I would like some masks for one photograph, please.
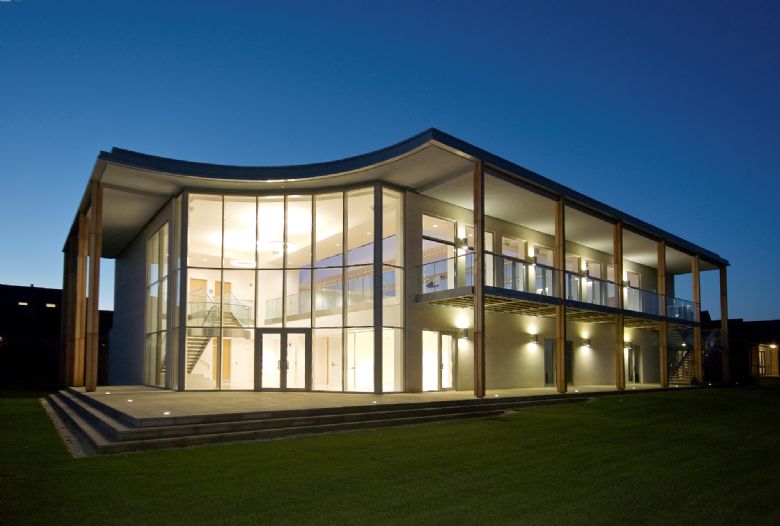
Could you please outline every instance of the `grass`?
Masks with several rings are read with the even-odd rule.
[[[0,523],[19,524],[383,524],[707,524],[780,524],[780,454],[780,391],[752,389],[705,389],[700,390],[605,397],[585,404],[534,408],[492,419],[463,421],[260,442],[77,459],[70,458],[35,396],[0,392]]]

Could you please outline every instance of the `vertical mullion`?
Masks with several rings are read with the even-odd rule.
[[[347,274],[348,262],[347,258],[348,250],[348,192],[342,192],[342,269],[342,361],[342,391],[347,391],[348,349],[347,332],[346,327],[348,323],[347,317],[348,313],[347,308]]]
[[[189,192],[185,191],[182,195],[180,208],[181,218],[181,223],[179,231],[179,269],[180,275],[179,292],[179,333],[177,355],[178,355],[177,374],[179,379],[178,384],[178,390],[183,392],[186,388],[187,342],[187,327],[188,323],[187,312],[188,270],[188,241],[189,219]]]
[[[220,287],[219,324],[217,330],[217,340],[218,345],[217,350],[217,389],[222,390],[222,329],[224,313],[224,303],[223,299],[225,294],[224,267],[224,232],[225,196],[221,195],[221,229],[220,266],[219,270],[221,286]]]
[[[382,186],[379,182],[373,186],[373,196],[374,210],[373,223],[374,245],[373,249],[374,269],[373,283],[374,293],[373,298],[374,350],[374,391],[377,395],[382,393],[382,350],[383,336],[382,327],[383,287],[383,253],[382,240],[383,220],[382,201],[383,203]]]

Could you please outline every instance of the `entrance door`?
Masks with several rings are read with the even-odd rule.
[[[544,339],[544,346],[545,386],[557,386],[557,379],[555,343],[555,339]],[[570,386],[573,385],[573,372],[574,368],[573,357],[573,341],[566,340],[565,345],[564,356],[565,374],[566,384]]]
[[[640,365],[641,359],[641,352],[637,344],[632,344],[632,346],[626,349],[625,364],[626,369],[625,373],[626,383],[641,383],[641,375],[640,377],[641,369]]]
[[[256,389],[269,390],[311,390],[311,329],[257,329],[256,346],[256,361],[259,369],[256,373]]]
[[[430,391],[448,390],[454,388],[456,338],[451,334],[434,331],[423,330],[422,335],[423,344],[422,353],[422,391]]]

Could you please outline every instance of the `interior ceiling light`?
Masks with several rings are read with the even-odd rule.
[[[233,266],[234,266],[246,268],[250,268],[254,267],[254,261],[245,259],[234,259],[230,261]]]

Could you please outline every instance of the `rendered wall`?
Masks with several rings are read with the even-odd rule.
[[[109,383],[113,385],[137,385],[144,383],[145,330],[146,241],[148,237],[161,227],[165,221],[169,221],[172,208],[169,203],[145,226],[116,260],[114,294],[114,322],[110,333],[109,370]],[[169,278],[169,283],[175,281]]]
[[[419,268],[422,262],[422,214],[455,220],[460,224],[473,224],[473,211],[408,191],[405,196],[406,270],[405,391],[420,391],[422,384],[422,330],[433,330],[453,333],[464,327],[473,328],[473,310],[417,303],[416,297],[421,291]],[[486,389],[500,389],[545,386],[544,341],[555,339],[554,319],[489,312],[485,316],[486,332]],[[616,385],[616,348],[614,325],[569,321],[567,325],[567,340],[572,343],[572,386]],[[642,383],[659,383],[658,340],[656,332],[644,330],[625,330],[626,339],[641,346]],[[502,236],[512,236],[530,243],[554,247],[553,236],[500,220],[486,217],[486,230],[493,232],[497,250]],[[473,334],[458,341],[455,388],[459,390],[473,390]],[[612,265],[614,256],[568,241],[566,252]],[[625,260],[623,267],[641,274],[643,289],[655,289],[657,284],[657,270]],[[539,334],[539,344],[530,344],[530,334]],[[583,345],[585,337],[591,340],[590,348]]]

